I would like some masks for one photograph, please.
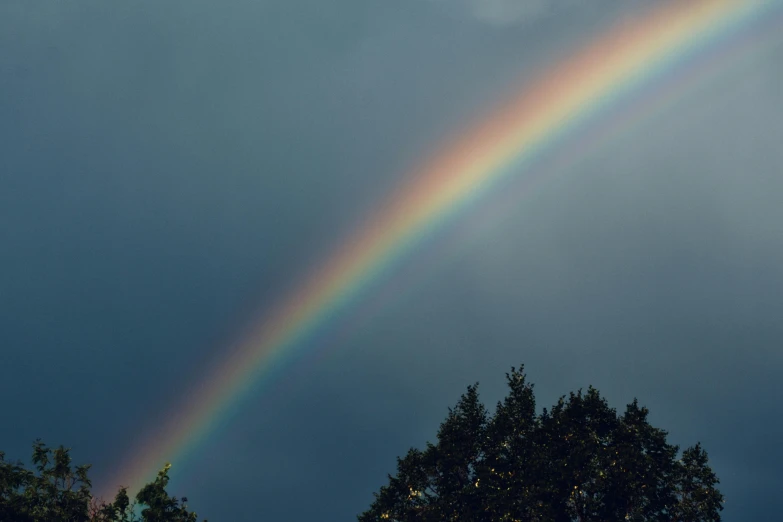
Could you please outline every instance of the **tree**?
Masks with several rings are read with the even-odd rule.
[[[358,521],[413,522],[445,521],[476,522],[503,521],[548,522],[591,522],[620,521],[643,522],[719,522],[724,496],[715,488],[719,481],[708,465],[707,455],[699,443],[685,450],[678,460],[679,447],[666,442],[667,431],[650,426],[647,419],[649,411],[634,400],[620,417],[592,385],[583,395],[582,390],[560,398],[549,412],[546,408],[537,416],[533,385],[527,382],[522,369],[513,368],[507,376],[508,394],[491,416],[479,400],[478,384],[470,385],[439,428],[436,445],[428,442],[424,450],[411,449],[404,458],[398,458],[396,475],[390,475],[388,484],[381,487],[369,509],[358,517]]]
[[[64,446],[52,450],[39,440],[34,443],[32,459],[36,472],[27,470],[19,463],[6,462],[4,453],[0,452],[0,520],[12,520],[16,522],[58,521],[67,522],[87,522],[91,483],[87,475],[88,465],[72,468],[69,452]]]
[[[187,510],[186,498],[178,499],[167,494],[169,463],[164,467],[153,482],[144,486],[136,496],[136,501],[132,502],[127,493],[127,488],[120,488],[113,502],[107,503],[93,497],[90,492],[91,482],[88,476],[89,465],[72,467],[69,450],[61,446],[55,449],[49,448],[39,440],[34,443],[32,460],[36,471],[27,470],[21,463],[5,461],[5,453],[0,452],[0,522],[197,522],[197,514]]]
[[[137,503],[132,503],[127,494],[127,488],[121,487],[116,495],[113,503],[106,503],[93,497],[90,507],[90,522],[139,522]]]
[[[197,522],[197,514],[193,512],[188,512],[186,504],[187,498],[183,497],[180,501],[175,497],[168,495],[165,489],[169,481],[168,472],[171,466],[167,463],[164,468],[159,472],[155,481],[143,487],[136,497],[140,504],[148,506],[141,511],[143,522]]]

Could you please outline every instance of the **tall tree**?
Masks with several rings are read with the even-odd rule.
[[[482,522],[496,521],[557,522],[603,522],[611,520],[638,522],[719,522],[724,498],[715,486],[720,482],[709,466],[706,452],[698,444],[685,450],[678,460],[679,447],[666,442],[667,431],[649,425],[647,409],[634,400],[619,417],[594,387],[561,397],[553,407],[537,416],[533,385],[527,382],[523,369],[513,369],[507,375],[508,393],[490,416],[479,400],[478,385],[470,385],[437,432],[437,443],[428,443],[424,450],[411,449],[404,458],[399,458],[396,475],[389,475],[389,483],[381,487],[369,509],[358,517],[359,522],[384,521],[388,522],[441,521]]]

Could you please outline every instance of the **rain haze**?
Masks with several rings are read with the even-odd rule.
[[[0,450],[26,462],[33,439],[71,448],[75,463],[91,462],[94,485],[106,481],[205,376],[241,331],[265,314],[374,212],[422,159],[509,93],[650,2],[551,0],[271,0],[134,2],[3,0],[0,4],[0,405]],[[778,521],[783,460],[780,371],[783,353],[783,33],[778,39],[744,54],[664,108],[519,194],[511,211],[493,215],[494,195],[484,198],[401,261],[323,337],[317,337],[258,393],[241,402],[221,427],[175,464],[171,493],[190,497],[190,507],[211,521],[350,520],[364,510],[408,447],[423,447],[467,385],[479,380],[485,404],[492,405],[505,393],[504,372],[523,363],[541,407],[591,383],[620,411],[635,397],[651,410],[651,422],[684,448],[701,440],[726,497],[724,521]]]

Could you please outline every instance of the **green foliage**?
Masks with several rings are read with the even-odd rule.
[[[127,488],[121,487],[116,495],[113,503],[107,504],[94,499],[91,505],[91,515],[90,522],[139,522],[139,517],[136,515],[137,511],[137,504],[131,502],[127,494]]]
[[[171,464],[168,464],[159,472],[155,481],[143,487],[136,497],[140,504],[148,506],[141,511],[143,522],[198,522],[196,513],[187,511],[186,506],[187,498],[183,497],[180,501],[175,497],[168,495],[165,489],[169,481],[168,472]]]
[[[87,476],[88,465],[72,468],[68,449],[61,447],[54,449],[48,448],[40,441],[36,441],[33,446],[33,455],[32,459],[35,471],[29,471],[20,464],[5,461],[4,454],[0,452],[0,520],[12,520],[16,522],[47,522],[51,521],[74,522],[88,522],[88,508],[91,498],[90,491],[91,483]]]
[[[186,498],[179,499],[169,496],[165,489],[169,481],[169,463],[163,468],[153,482],[145,486],[136,496],[136,502],[131,502],[126,488],[120,488],[113,502],[105,503],[93,497],[90,491],[91,483],[87,475],[90,465],[72,467],[69,450],[61,446],[55,449],[48,448],[40,441],[35,441],[32,459],[34,470],[28,470],[21,463],[5,461],[5,453],[0,452],[0,522],[198,522],[197,514],[187,510]]]
[[[651,426],[647,420],[649,411],[634,400],[619,417],[594,388],[564,396],[552,408],[536,415],[533,385],[526,382],[523,368],[513,369],[507,376],[509,392],[490,417],[479,400],[477,385],[470,386],[439,428],[436,444],[428,443],[424,451],[411,449],[404,458],[398,459],[397,474],[389,477],[389,484],[381,487],[369,509],[358,517],[359,522],[383,521],[394,522],[456,521],[595,522],[611,520],[641,522],[719,522],[724,496],[715,488],[719,481],[707,464],[707,454],[699,444],[684,451],[681,459],[677,460],[679,448],[666,442],[667,432]]]

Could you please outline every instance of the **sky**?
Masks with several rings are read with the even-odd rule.
[[[575,50],[618,19],[631,15],[647,2],[552,0],[394,0],[137,1],[125,3],[3,1],[0,5],[0,398],[3,409],[0,450],[26,461],[33,439],[71,448],[75,462],[90,462],[95,484],[111,475],[140,439],[148,438],[218,361],[235,335],[278,301],[379,207],[410,170],[449,135],[464,127],[516,85]],[[619,411],[636,397],[651,410],[650,420],[683,447],[702,441],[726,497],[724,521],[773,521],[783,462],[780,372],[783,335],[783,148],[783,36],[774,43],[519,197],[518,206],[476,235],[470,225],[491,215],[491,196],[401,263],[372,295],[341,319],[337,334],[318,340],[259,393],[244,401],[227,424],[180,463],[171,493],[189,496],[192,509],[213,521],[350,520],[366,508],[401,454],[434,438],[438,426],[468,384],[478,381],[487,405],[504,396],[504,372],[523,363],[542,407],[577,388],[595,385]]]

